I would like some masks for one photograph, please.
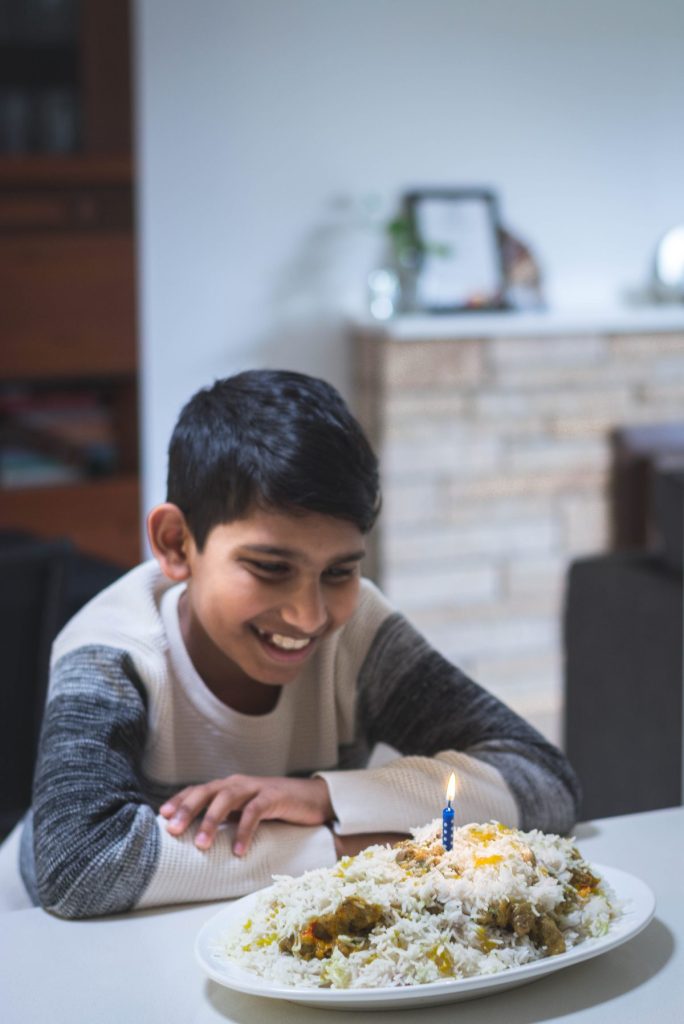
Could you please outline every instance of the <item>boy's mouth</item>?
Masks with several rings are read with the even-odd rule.
[[[316,637],[298,638],[279,633],[266,631],[256,626],[252,626],[254,631],[263,644],[272,653],[291,658],[304,655],[313,644]]]

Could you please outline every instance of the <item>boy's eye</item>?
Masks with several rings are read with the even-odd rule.
[[[248,560],[248,564],[253,568],[260,572],[273,576],[278,576],[286,574],[289,570],[289,566],[285,563],[269,562],[264,562],[253,560]]]
[[[255,573],[268,579],[279,579],[284,578],[292,572],[292,567],[289,563],[257,560],[258,559],[243,559],[244,563]],[[352,566],[331,566],[322,573],[322,579],[329,583],[341,583],[354,577],[358,570],[358,565]]]
[[[325,571],[324,575],[326,579],[336,582],[348,579],[354,576],[356,569],[354,568],[332,567]]]

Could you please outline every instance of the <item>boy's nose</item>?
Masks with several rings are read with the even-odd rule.
[[[328,614],[320,587],[316,584],[299,587],[290,597],[281,609],[281,615],[284,621],[306,634],[314,634],[321,631],[323,627],[327,624]]]

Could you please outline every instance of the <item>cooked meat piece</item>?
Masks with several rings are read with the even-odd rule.
[[[516,936],[521,937],[529,934],[532,930],[536,922],[536,917],[530,904],[524,901],[520,901],[512,904],[511,909],[510,921],[511,927]]]
[[[480,925],[492,925],[501,928],[505,928],[509,927],[510,920],[511,906],[508,900],[504,898],[493,903],[477,920]]]
[[[511,906],[507,899],[500,899],[493,909],[493,922],[497,927],[504,928],[509,928],[511,911]]]
[[[571,875],[571,885],[578,890],[584,889],[589,890],[593,890],[599,885],[600,879],[593,875],[589,870],[581,868],[573,868]]]
[[[349,934],[353,935],[368,934],[383,917],[383,909],[376,905],[370,904],[361,899],[349,898],[344,900],[333,914],[322,920],[332,922],[333,934]]]
[[[309,921],[296,936],[291,936],[281,940],[279,946],[282,951],[296,954],[303,960],[322,959],[331,956],[333,949],[336,945],[345,956],[358,949],[368,948],[367,936],[378,923],[383,919],[384,913],[381,907],[367,903],[363,899],[349,898],[342,901],[334,912]]]
[[[301,943],[299,954],[302,959],[309,960],[316,958],[321,959],[326,955],[323,949],[314,941],[309,938],[304,938]]]
[[[565,941],[561,933],[556,924],[550,916],[546,914],[542,914],[535,922],[531,935],[532,940],[536,946],[545,949],[548,956],[550,956],[565,952],[566,948]]]
[[[494,926],[512,931],[519,937],[529,934],[537,920],[530,904],[525,901],[516,901],[510,902],[506,899],[502,899],[491,905],[485,914],[481,915],[478,919],[478,924]]]
[[[410,840],[405,840],[395,844],[396,854],[396,862],[404,866],[405,870],[413,874],[421,874],[425,873],[439,862],[440,856],[435,850],[428,850]]]

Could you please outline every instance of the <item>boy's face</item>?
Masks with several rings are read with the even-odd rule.
[[[354,523],[315,513],[296,515],[256,510],[244,519],[215,526],[210,532],[200,553],[190,537],[186,551],[189,573],[187,592],[180,604],[181,629],[192,661],[206,682],[219,682],[222,675],[233,683],[252,681],[279,686],[294,680],[305,662],[312,657],[322,638],[343,625],[352,615],[359,599],[360,561],[365,552],[364,537]]]

